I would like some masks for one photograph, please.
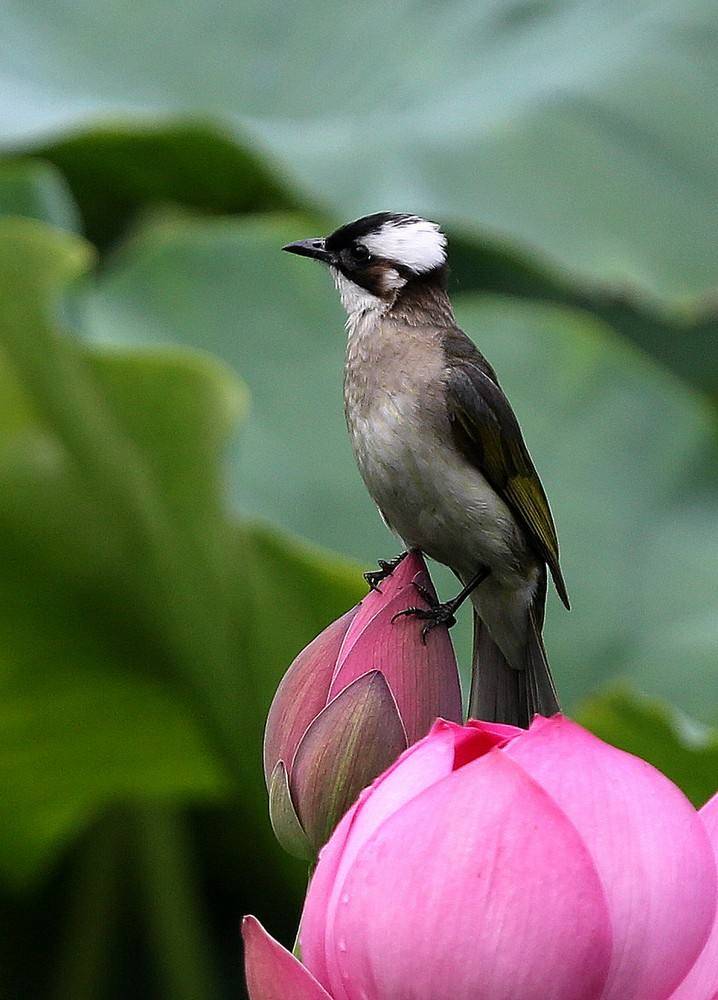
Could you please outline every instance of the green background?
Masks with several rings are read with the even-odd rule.
[[[718,495],[717,128],[718,16],[713,2],[564,2],[335,3],[117,2],[7,0],[0,11],[0,910],[0,997],[215,1000],[243,995],[238,923],[253,911],[285,943],[292,940],[305,872],[278,849],[269,830],[260,758],[263,721],[277,681],[302,646],[364,593],[360,570],[397,550],[360,485],[340,413],[344,315],[324,270],[278,252],[286,241],[320,234],[360,214],[386,209],[424,213],[442,223],[450,237],[453,296],[459,320],[499,371],[552,501],[574,610],[568,616],[552,595],[545,635],[565,706],[603,736],[654,761],[700,805],[718,786]],[[463,618],[454,635],[462,665],[468,660],[469,624]],[[437,570],[440,591],[452,592],[450,577]]]

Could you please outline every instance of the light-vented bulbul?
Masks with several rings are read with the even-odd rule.
[[[482,719],[527,726],[535,712],[550,716],[559,708],[542,638],[548,567],[561,600],[570,607],[560,567],[557,537],[547,498],[510,405],[489,362],[458,327],[448,295],[446,239],[437,224],[410,214],[376,213],[339,228],[329,236],[288,244],[284,250],[323,262],[329,267],[348,317],[344,393],[346,422],[359,471],[386,524],[401,538],[407,550],[417,549],[451,568],[464,586],[457,597],[428,611],[406,609],[424,620],[424,634],[437,623],[453,624],[456,607],[470,595],[474,608],[474,653],[470,713]],[[367,576],[377,586],[382,572]]]

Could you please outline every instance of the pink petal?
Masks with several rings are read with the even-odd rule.
[[[344,816],[329,841],[320,852],[319,861],[312,876],[301,920],[300,933],[300,943],[303,962],[321,984],[328,987],[329,979],[325,951],[325,941],[328,909],[336,881],[336,876],[350,830],[357,810],[370,791],[366,790],[359,799]]]
[[[383,673],[396,700],[410,744],[427,734],[434,720],[439,716],[459,722],[462,716],[459,674],[451,640],[447,628],[437,627],[428,635],[426,645],[421,640],[421,623],[411,617],[402,617],[392,623],[392,616],[410,606],[429,607],[413,585],[414,580],[434,591],[422,556],[411,552],[381,585],[381,592],[371,592],[362,602],[342,645],[330,691],[330,699],[355,679],[370,670],[379,670]]]
[[[303,960],[319,982],[328,987],[328,975],[325,950],[326,936],[338,903],[338,888],[361,847],[383,821],[405,803],[435,782],[452,772],[454,753],[454,736],[449,730],[441,730],[409,748],[370,788],[363,792],[358,801],[345,816],[322,851],[309,887],[302,919],[300,936]]]
[[[291,768],[290,788],[302,828],[317,851],[327,840],[341,818],[358,797],[359,793],[392,764],[407,747],[407,738],[392,695],[382,674],[376,670],[356,679],[331,701],[313,721],[300,741]]]
[[[605,890],[614,934],[613,958],[603,1000],[663,1000],[685,975],[704,945],[715,909],[716,889],[715,865],[707,836],[699,816],[678,788],[648,763],[606,744],[563,716],[535,720],[528,732],[510,742],[501,752],[513,760],[544,788],[575,825],[591,853]]]
[[[245,951],[245,967],[247,984],[250,1000],[332,1000],[331,996],[321,987],[301,963],[265,931],[261,924],[252,915],[244,918],[242,928]]]
[[[469,719],[466,723],[466,728],[470,728],[493,734],[502,737],[507,741],[525,733],[525,729],[508,724]]]
[[[517,727],[500,724],[470,721],[465,727],[443,719],[438,719],[432,728],[431,735],[446,728],[452,735],[454,740],[454,758],[453,769],[456,770],[497,746],[503,746],[514,736],[524,733],[526,731]]]
[[[328,701],[329,688],[341,645],[357,611],[356,606],[331,624],[304,649],[294,660],[280,684],[271,705],[266,725],[264,745],[264,761],[265,777],[268,785],[277,762],[281,759],[287,763],[291,762],[300,739],[312,721]]]
[[[379,824],[335,887],[336,910],[327,927],[327,964],[334,1000],[518,1000],[599,1000],[610,963],[611,931],[603,890],[591,858],[572,824],[543,790],[500,751],[495,750],[441,779]]]
[[[336,907],[335,886],[339,884],[338,874],[341,865],[342,877],[365,841],[387,817],[416,795],[457,768],[525,730],[500,724],[472,722],[465,727],[441,718],[435,722],[428,736],[411,747],[382,775],[364,793],[338,826],[329,842],[321,851],[318,865],[312,879],[302,920],[301,944],[304,961],[321,983],[329,985],[325,956],[325,934],[328,916]]]
[[[718,913],[717,911],[709,938],[699,957],[686,978],[671,996],[671,1000],[718,1000]],[[718,793],[700,810],[700,815],[712,844],[716,862],[718,866]]]

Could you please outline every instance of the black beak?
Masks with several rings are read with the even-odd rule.
[[[287,244],[281,248],[282,250],[302,256],[309,257],[327,263],[331,262],[333,256],[325,247],[325,238],[314,238]]]

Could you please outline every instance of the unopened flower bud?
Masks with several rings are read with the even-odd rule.
[[[270,800],[270,814],[277,838],[290,853],[312,859],[363,788],[393,763],[402,751],[426,734],[438,716],[460,722],[461,699],[457,664],[448,631],[442,627],[432,630],[425,644],[415,620],[403,616],[392,621],[397,611],[427,604],[414,583],[431,592],[433,588],[422,556],[411,552],[388,577],[358,605],[329,626],[298,655],[281,682],[270,709],[265,736],[264,765]]]

